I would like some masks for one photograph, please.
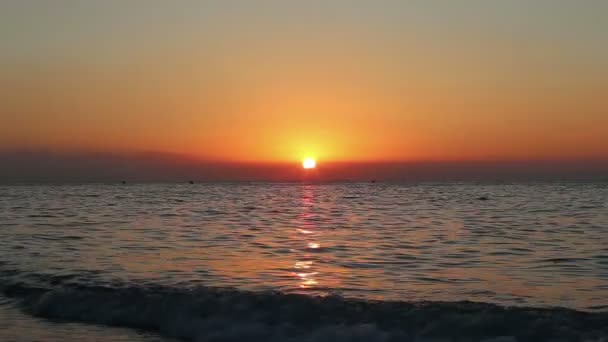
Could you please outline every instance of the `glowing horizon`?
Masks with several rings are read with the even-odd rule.
[[[335,1],[296,4],[270,0],[265,7],[238,0],[234,5],[190,2],[135,1],[128,4],[113,0],[75,5],[68,1],[58,0],[51,5],[39,2],[11,1],[0,4],[0,35],[6,43],[0,58],[0,150],[42,150],[115,153],[168,152],[205,160],[249,162],[294,162],[311,155],[324,162],[350,161],[559,160],[604,160],[608,154],[608,105],[603,96],[608,71],[608,45],[602,44],[608,25],[599,14],[608,12],[608,3],[594,2],[582,6],[562,0],[514,1],[499,3],[471,0],[460,3],[415,1],[403,3],[386,0],[376,3]]]

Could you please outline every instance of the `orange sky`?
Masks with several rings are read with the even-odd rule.
[[[0,59],[0,147],[6,149],[44,148],[52,150],[122,152],[155,151],[185,154],[205,159],[227,161],[295,161],[309,155],[325,161],[423,160],[604,159],[608,156],[608,45],[604,43],[608,25],[599,14],[608,11],[607,2],[591,1],[582,6],[567,1],[511,2],[502,4],[478,1],[426,3],[421,2],[327,2],[313,1],[307,5],[270,1],[258,6],[243,1],[226,5],[184,1],[173,3],[151,1],[80,3],[60,0],[52,5],[31,1],[10,1],[0,4],[0,37],[5,44]]]

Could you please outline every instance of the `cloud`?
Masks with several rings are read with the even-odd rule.
[[[0,182],[118,182],[124,180],[131,182],[169,181],[184,182],[189,180],[202,181],[387,181],[498,181],[551,180],[579,181],[594,180],[608,180],[608,161],[495,161],[395,162],[351,162],[321,163],[318,168],[311,172],[304,171],[299,163],[285,163],[219,162],[200,160],[188,156],[166,153],[141,153],[123,154],[101,153],[60,153],[44,151],[0,151]]]

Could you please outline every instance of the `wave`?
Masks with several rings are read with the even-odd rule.
[[[191,341],[286,341],[290,342],[309,341],[488,341],[608,341],[608,312],[583,312],[561,308],[535,308],[505,307],[486,303],[464,302],[418,302],[372,301],[334,296],[320,297],[272,292],[252,292],[233,289],[201,287],[193,289],[131,286],[117,287],[69,284],[57,287],[36,286],[16,281],[1,281],[0,290],[4,296],[11,298],[26,312],[35,316],[57,320],[126,327],[157,332],[165,336]]]

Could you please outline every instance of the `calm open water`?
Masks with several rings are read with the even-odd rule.
[[[518,340],[533,340],[539,336],[560,336],[566,340],[593,339],[608,335],[608,184],[553,183],[486,185],[461,183],[439,184],[223,184],[31,185],[0,186],[0,291],[0,316],[17,323],[0,326],[0,339],[40,330],[67,340],[79,333],[63,333],[67,323],[45,323],[30,316],[73,322],[122,326],[182,339],[219,340],[404,340],[448,336],[450,327],[474,340],[502,336]],[[103,334],[134,340],[162,338],[96,326]],[[511,319],[502,327],[488,321],[490,313]],[[550,325],[523,326],[543,317]],[[467,317],[445,322],[456,313]],[[564,321],[573,322],[564,333]],[[403,324],[419,319],[422,323],[411,325]],[[462,333],[462,326],[471,328],[469,333]],[[511,306],[548,309],[518,309]],[[313,298],[285,294],[304,294]],[[451,302],[474,301],[480,304]]]

